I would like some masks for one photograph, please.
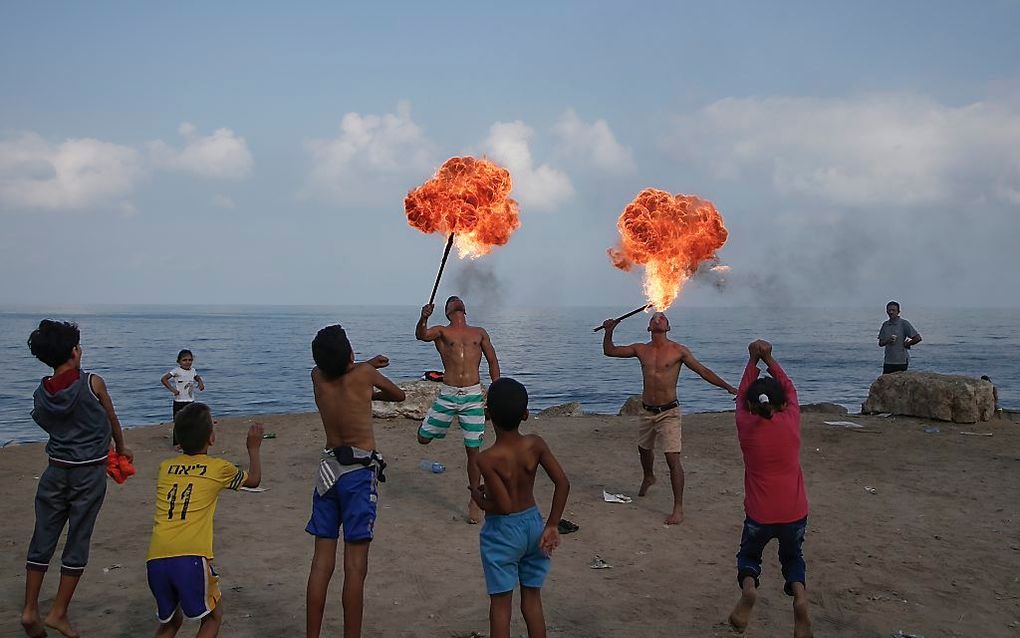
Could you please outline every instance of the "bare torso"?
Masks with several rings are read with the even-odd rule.
[[[676,400],[677,396],[676,390],[680,371],[686,351],[685,347],[675,342],[666,339],[661,343],[652,342],[635,346],[635,351],[642,367],[643,385],[642,399],[645,404],[652,405],[664,405]]]
[[[372,425],[372,399],[374,387],[375,370],[369,363],[361,363],[356,365],[345,374],[335,379],[327,379],[317,367],[312,372],[312,379],[315,401],[319,411],[326,435],[326,448],[330,449],[342,446],[352,446],[367,450],[375,450],[374,432]]]
[[[434,342],[435,346],[441,357],[444,367],[444,384],[456,387],[468,387],[480,383],[479,368],[482,356],[482,343],[486,332],[481,328],[467,325],[459,326],[448,325],[440,328],[440,333]]]
[[[521,512],[535,505],[533,490],[537,471],[545,445],[541,438],[535,435],[520,435],[497,440],[496,444],[480,454],[486,458],[479,461],[492,467],[509,493],[511,504],[511,510],[503,514]]]

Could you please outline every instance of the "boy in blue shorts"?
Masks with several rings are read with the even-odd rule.
[[[212,638],[218,635],[222,616],[218,578],[211,564],[213,557],[213,520],[220,490],[258,486],[261,480],[260,449],[263,433],[261,424],[249,427],[246,443],[250,462],[248,473],[227,461],[206,454],[216,439],[210,410],[204,403],[194,402],[179,410],[174,419],[174,435],[183,453],[163,461],[158,471],[155,520],[146,564],[149,587],[156,600],[160,625],[155,634],[156,638],[173,638],[180,628],[184,617],[201,622],[197,638]]]
[[[560,543],[557,526],[563,512],[569,491],[569,481],[562,468],[544,440],[536,434],[523,435],[518,430],[520,423],[528,417],[528,395],[523,385],[511,378],[503,377],[493,382],[489,389],[486,405],[496,433],[494,445],[478,455],[478,465],[484,484],[471,489],[472,498],[486,514],[484,525],[480,533],[480,552],[487,590],[490,596],[490,638],[510,638],[513,590],[519,582],[521,589],[521,611],[531,638],[545,638],[546,631],[540,591],[549,570],[551,553]],[[554,484],[553,501],[549,517],[543,522],[534,499],[533,489],[538,466],[542,467]]]
[[[370,542],[373,538],[377,507],[377,481],[384,481],[385,462],[375,447],[371,401],[404,401],[405,393],[377,370],[388,365],[388,359],[380,354],[367,362],[355,363],[351,345],[343,328],[339,324],[320,329],[312,343],[312,352],[315,365],[311,375],[315,401],[324,427],[326,443],[317,466],[311,516],[305,531],[314,536],[314,552],[307,585],[306,634],[309,638],[319,638],[328,588],[334,570],[340,529],[344,535],[343,634],[344,638],[355,638],[361,635],[364,587]]]

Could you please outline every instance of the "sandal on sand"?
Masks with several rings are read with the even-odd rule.
[[[566,519],[561,519],[557,526],[558,532],[561,534],[567,534],[575,532],[579,530],[579,526],[570,521]]]

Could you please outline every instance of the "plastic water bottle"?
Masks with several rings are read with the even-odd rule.
[[[421,459],[419,466],[422,471],[430,472],[436,474],[443,473],[446,469],[444,465],[438,462],[435,462],[428,459]]]

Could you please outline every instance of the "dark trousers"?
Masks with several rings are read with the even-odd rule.
[[[193,402],[183,401],[173,401],[172,406],[171,436],[172,441],[172,445],[176,446],[178,443],[176,437],[176,433],[174,429],[174,420],[178,412],[182,409],[190,405]]]
[[[61,560],[62,574],[81,575],[88,561],[91,538],[99,511],[104,500],[107,487],[105,463],[94,465],[68,468],[51,465],[40,476],[35,503],[36,522],[27,557],[27,569],[46,571],[65,525],[69,528]]]
[[[785,582],[784,591],[789,595],[793,595],[792,584],[796,582],[806,585],[806,566],[803,556],[802,549],[807,521],[807,517],[795,522],[782,524],[761,524],[748,517],[744,521],[739,552],[737,556],[738,585],[742,585],[743,579],[749,576],[754,577],[756,588],[759,584],[762,555],[765,548],[772,539],[778,539],[779,546],[778,553]]]
[[[898,372],[906,371],[908,368],[908,363],[902,364],[883,364],[883,374],[888,374]]]

